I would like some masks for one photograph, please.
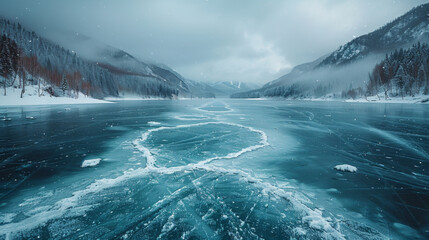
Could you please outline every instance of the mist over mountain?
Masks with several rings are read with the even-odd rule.
[[[385,58],[385,56],[400,48],[408,48],[419,42],[424,43],[429,41],[429,4],[424,4],[415,8],[382,27],[368,34],[363,35],[354,39],[338,48],[337,50],[314,61],[297,66],[289,73],[277,79],[266,84],[260,89],[234,94],[233,97],[245,98],[252,97],[279,97],[302,98],[316,98],[323,97],[334,98],[344,96],[344,92],[352,90],[359,90],[362,95],[366,93],[369,80],[368,74],[374,69],[375,65]]]
[[[153,65],[149,65],[139,61],[129,54],[111,47],[107,47],[100,51],[99,49],[94,51],[100,56],[93,54],[85,54],[81,57],[76,52],[65,48],[49,40],[38,36],[37,33],[28,31],[18,23],[5,19],[0,19],[0,33],[8,37],[16,42],[25,55],[37,57],[37,62],[49,71],[58,75],[62,75],[74,72],[78,72],[82,76],[77,87],[82,88],[82,84],[87,84],[89,94],[94,97],[101,98],[108,96],[119,96],[126,93],[137,94],[143,96],[152,96],[171,97],[174,95],[187,94],[187,89],[185,84],[169,71]],[[46,79],[44,80],[53,85],[54,89],[59,86],[59,82],[52,79]],[[88,47],[88,45],[83,44],[81,45]],[[38,75],[33,72],[32,75]]]
[[[228,0],[129,0],[125,1],[91,0],[3,0],[0,9],[0,240],[57,239],[77,240],[120,239],[194,240],[203,239],[338,240],[429,239],[429,0],[272,0],[268,1]]]
[[[68,75],[80,76],[79,80],[73,80],[71,84],[76,92],[83,89],[90,95],[97,98],[103,98],[109,96],[119,97],[130,95],[145,97],[151,96],[167,98],[188,97],[257,97],[326,98],[333,98],[344,97],[344,92],[357,91],[362,95],[368,93],[369,74],[384,57],[397,49],[410,47],[418,42],[428,42],[429,36],[428,4],[424,4],[411,10],[407,13],[373,32],[355,38],[332,53],[323,56],[311,62],[298,65],[289,73],[262,86],[242,80],[223,81],[230,78],[228,71],[215,82],[200,82],[205,79],[203,72],[200,79],[188,79],[163,63],[142,61],[130,53],[77,32],[63,30],[61,34],[51,34],[49,38],[40,37],[37,33],[27,30],[18,23],[5,19],[1,19],[2,24],[1,33],[15,41],[28,57],[36,57],[37,63],[51,73],[42,76],[34,71],[29,71],[31,78],[36,79],[33,84],[40,78],[52,88],[56,95],[60,95],[61,81]],[[274,48],[260,37],[246,33],[245,35],[257,51],[267,51],[274,53]],[[266,58],[257,65],[262,67],[263,63],[270,64],[282,59],[275,60]]]
[[[217,96],[228,96],[241,90],[250,90],[246,84],[233,86],[226,87],[217,83],[213,84],[199,82],[186,79],[166,65],[158,63],[146,63],[126,52],[80,34],[72,33],[66,33],[54,41],[39,36],[36,32],[32,32],[23,27],[20,23],[2,18],[0,22],[0,34],[4,35],[16,42],[18,46],[26,56],[36,57],[37,63],[51,74],[42,76],[39,69],[37,73],[32,69],[26,69],[34,84],[41,80],[45,88],[51,87],[55,95],[60,95],[61,76],[78,72],[81,76],[77,83],[73,83],[76,91],[83,91],[82,87],[90,95],[97,98],[103,98],[108,96],[119,97],[130,95],[135,95],[143,97],[164,97],[168,98],[179,97],[213,98]],[[16,81],[9,81],[10,84]]]

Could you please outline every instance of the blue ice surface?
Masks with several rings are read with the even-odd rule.
[[[425,105],[334,103],[266,100],[268,101],[224,100],[170,101],[141,101],[102,105],[89,105],[65,106],[0,108],[1,112],[13,120],[1,123],[0,140],[1,179],[0,238],[25,239],[31,238],[104,239],[196,239],[290,239],[384,239],[428,238],[429,190],[428,162],[429,136],[429,108]],[[358,168],[357,173],[336,171],[334,166],[347,164]],[[82,163],[89,159],[101,159],[98,165],[82,168]],[[32,121],[26,119],[26,115],[36,117]]]

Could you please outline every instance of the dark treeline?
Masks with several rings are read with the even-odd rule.
[[[79,91],[88,95],[91,88],[89,82],[83,82],[81,74],[77,71],[72,73],[66,72],[61,73],[54,69],[48,63],[48,67],[41,66],[36,55],[27,56],[22,49],[19,48],[16,42],[5,35],[0,36],[0,71],[1,81],[4,91],[4,95],[8,95],[6,89],[13,86],[21,89],[21,98],[25,91],[25,86],[30,84],[34,85],[38,85],[38,93],[39,97],[44,91],[52,95],[56,95],[52,87],[60,87],[63,91],[63,96],[67,92],[69,96],[76,96]]]
[[[417,94],[429,94],[429,45],[419,43],[406,50],[402,49],[402,48],[386,56],[384,60],[377,64],[369,76],[369,81],[367,91],[367,95],[375,95],[381,92],[383,92],[386,98],[390,96],[413,96]]]
[[[19,50],[16,42],[12,40],[4,35],[2,35],[0,39],[0,75],[2,78],[4,90],[4,95],[6,95],[6,88],[13,83],[14,78],[16,73],[18,73]]]

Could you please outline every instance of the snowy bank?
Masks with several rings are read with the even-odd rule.
[[[399,103],[416,104],[425,103],[429,104],[429,95],[417,95],[413,97],[412,96],[396,97],[390,97],[387,99],[384,98],[384,95],[364,97],[353,99],[347,99],[336,97],[332,95],[327,95],[327,96],[316,98],[312,97],[302,98],[284,98],[280,97],[262,98],[258,100],[265,100],[269,99],[274,100],[286,100],[299,101],[322,102],[338,102],[361,103]],[[243,100],[253,100],[251,99],[243,98]]]
[[[337,165],[333,168],[336,170],[346,172],[357,172],[357,168],[351,165],[345,164],[341,164],[343,165]]]
[[[0,94],[0,106],[28,105],[40,105],[63,104],[83,104],[106,103],[111,103],[111,102],[100,100],[85,96],[85,95],[80,92],[78,98],[60,97],[52,97],[47,94],[43,95],[39,97],[38,92],[37,86],[33,86],[29,85],[31,86],[26,86],[26,92],[21,99],[21,89],[10,87],[6,89],[6,97],[3,93],[3,89],[1,89]]]
[[[84,161],[81,166],[82,168],[95,166],[99,164],[101,160],[101,158],[94,158],[96,159],[92,159],[84,160]]]
[[[380,97],[376,96],[372,96],[364,98],[352,99],[344,100],[347,102],[357,102],[362,103],[360,102],[371,103],[429,103],[429,96],[427,95],[419,95],[412,97],[413,96],[396,97],[390,97],[386,100],[385,97],[380,95]]]
[[[166,100],[166,98],[157,97],[153,96],[143,96],[136,94],[124,93],[120,95],[122,96],[116,97],[108,97],[104,98],[105,100],[110,101],[128,101],[145,100]]]

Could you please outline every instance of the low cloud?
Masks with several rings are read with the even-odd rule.
[[[192,0],[177,1],[171,0],[135,0],[125,1],[103,0],[81,0],[69,1],[47,0],[40,1],[26,0],[3,0],[0,15],[17,20],[42,35],[55,40],[66,31],[81,34],[126,51],[146,61],[160,62],[168,65],[186,77],[201,81],[213,81],[236,80],[263,83],[272,80],[285,73],[293,66],[313,60],[333,50],[357,36],[370,32],[408,11],[413,7],[426,2],[425,0],[365,0],[359,1],[349,0],[255,1],[239,0],[235,1],[223,0],[214,1]],[[68,41],[63,37],[60,41]]]
[[[271,80],[271,78],[279,76],[291,69],[292,65],[287,62],[284,56],[280,55],[280,51],[271,43],[258,35],[245,32],[243,35],[243,45],[236,47],[230,47],[226,46],[218,51],[223,53],[216,58],[201,62],[179,66],[182,70],[183,74],[195,79],[199,79],[209,81],[240,81],[257,82]],[[200,71],[195,72],[196,68]]]

